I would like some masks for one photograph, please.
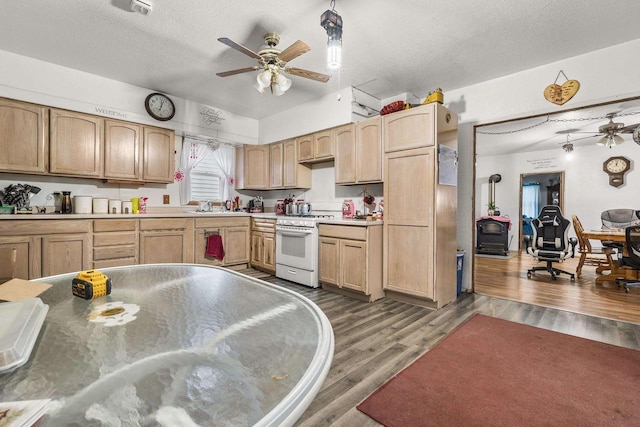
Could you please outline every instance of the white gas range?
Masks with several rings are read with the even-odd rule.
[[[318,274],[318,232],[317,223],[322,220],[333,219],[335,215],[307,215],[303,216],[286,216],[278,217],[276,223],[276,277],[291,281],[315,288],[319,287]]]

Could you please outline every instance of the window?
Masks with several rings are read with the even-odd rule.
[[[540,185],[537,183],[529,183],[523,185],[522,204],[522,212],[523,216],[533,218],[537,218],[540,208],[539,197],[540,189]]]
[[[207,147],[202,159],[192,169],[189,177],[191,186],[191,195],[190,199],[196,201],[223,201],[222,190],[222,183],[224,179],[224,175],[221,170],[218,164],[213,157],[213,151]]]

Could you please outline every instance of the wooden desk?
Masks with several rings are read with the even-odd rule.
[[[583,234],[584,238],[603,241],[612,241],[624,243],[626,241],[626,237],[624,229],[608,229],[606,230],[584,230]],[[625,269],[621,266],[615,257],[613,260],[612,268],[609,274],[602,275],[596,278],[596,285],[601,284],[606,281],[615,281],[616,278],[623,278],[636,279],[637,274],[635,270]],[[626,277],[630,275],[633,277]]]

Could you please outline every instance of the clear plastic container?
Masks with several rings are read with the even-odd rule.
[[[0,373],[10,371],[26,363],[31,353],[47,313],[49,306],[43,303],[40,298],[34,298],[13,302],[8,302],[0,304],[0,318],[3,319],[0,323]]]

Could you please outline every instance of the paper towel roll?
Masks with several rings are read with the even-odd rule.
[[[93,208],[93,213],[96,214],[104,214],[108,213],[108,204],[109,200],[106,198],[93,198],[92,202]]]
[[[92,196],[73,196],[73,212],[76,214],[92,214]]]

